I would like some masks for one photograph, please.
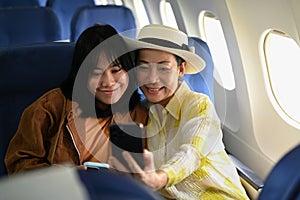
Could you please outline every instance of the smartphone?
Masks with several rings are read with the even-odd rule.
[[[128,151],[143,170],[144,166],[143,157],[143,150],[145,147],[145,143],[144,130],[142,124],[123,124],[117,123],[119,124],[114,124],[110,125],[110,141],[112,149],[112,155],[118,159],[125,167],[129,167],[127,163],[124,159],[122,155],[123,150],[124,151]]]

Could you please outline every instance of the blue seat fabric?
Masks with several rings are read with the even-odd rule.
[[[5,153],[10,140],[17,130],[19,120],[24,109],[26,107],[45,92],[60,85],[62,81],[66,78],[71,68],[71,63],[73,54],[74,44],[72,43],[53,43],[17,46],[6,48],[0,48],[0,88],[1,92],[0,103],[0,175],[6,174],[6,170],[3,162]]]
[[[291,150],[281,158],[278,162],[273,168],[267,177],[265,181],[264,186],[257,200],[271,200],[275,199],[286,200],[300,200],[300,144],[299,144]]]
[[[28,7],[41,6],[41,2],[38,0],[0,0],[0,7]]]
[[[90,6],[80,7],[74,15],[71,24],[71,34],[70,41],[76,41],[80,34],[87,28],[96,24],[108,24],[112,26],[122,35],[124,31],[135,30],[129,33],[131,34],[125,35],[132,38],[136,37],[135,36],[136,30],[136,25],[135,18],[132,12],[129,8],[123,6],[111,5],[104,6]]]
[[[62,39],[64,40],[68,40],[70,39],[70,35],[71,21],[75,12],[81,7],[84,6],[95,6],[95,4],[93,0],[48,0],[46,6],[50,8],[55,12],[58,17],[62,32]]]
[[[25,7],[20,8],[0,8],[0,46],[20,45],[25,44],[38,43],[55,41],[61,39],[61,31],[58,19],[54,12],[50,9],[45,7]]]
[[[213,72],[214,70],[214,65],[208,45],[204,41],[197,37],[189,37],[189,46],[195,48],[195,53],[201,57],[206,63],[206,67],[200,72],[195,74],[185,74],[183,78],[188,84],[192,90],[201,93],[203,93],[209,96],[212,102],[214,102],[213,86],[214,82]]]

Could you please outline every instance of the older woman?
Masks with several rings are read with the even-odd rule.
[[[142,28],[138,36],[138,40],[127,40],[128,46],[132,49],[138,49],[136,58],[138,82],[149,104],[149,118],[147,128],[147,145],[149,151],[145,150],[144,155],[145,165],[143,169],[138,165],[128,152],[124,152],[123,155],[131,171],[135,172],[143,182],[155,190],[159,190],[166,199],[184,199],[188,200],[195,199],[248,199],[235,168],[225,151],[222,139],[222,133],[220,123],[214,107],[208,96],[191,91],[185,82],[180,81],[185,73],[197,73],[205,67],[205,62],[197,55],[189,50],[187,45],[188,39],[186,34],[176,29],[165,26],[152,24]],[[108,163],[120,170],[127,170],[112,156]]]

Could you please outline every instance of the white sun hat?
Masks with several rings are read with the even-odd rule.
[[[200,72],[201,70],[205,68],[205,61],[201,57],[194,53],[194,49],[188,46],[188,36],[183,32],[177,29],[170,27],[158,24],[151,24],[145,26],[140,30],[138,35],[137,40],[132,39],[128,38],[124,38],[127,44],[129,49],[133,50],[142,49],[154,49],[168,52],[176,55],[180,57],[185,60],[187,64],[185,72],[187,74],[192,74]]]

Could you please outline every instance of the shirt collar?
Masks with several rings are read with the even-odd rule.
[[[190,91],[189,87],[186,83],[186,82],[183,81],[179,83],[179,86],[174,95],[170,100],[164,109],[168,112],[177,120],[179,119],[180,115],[180,113],[182,101],[184,98],[187,92]],[[150,108],[150,112],[152,112],[155,110]],[[152,107],[153,104],[149,104],[149,107]]]

